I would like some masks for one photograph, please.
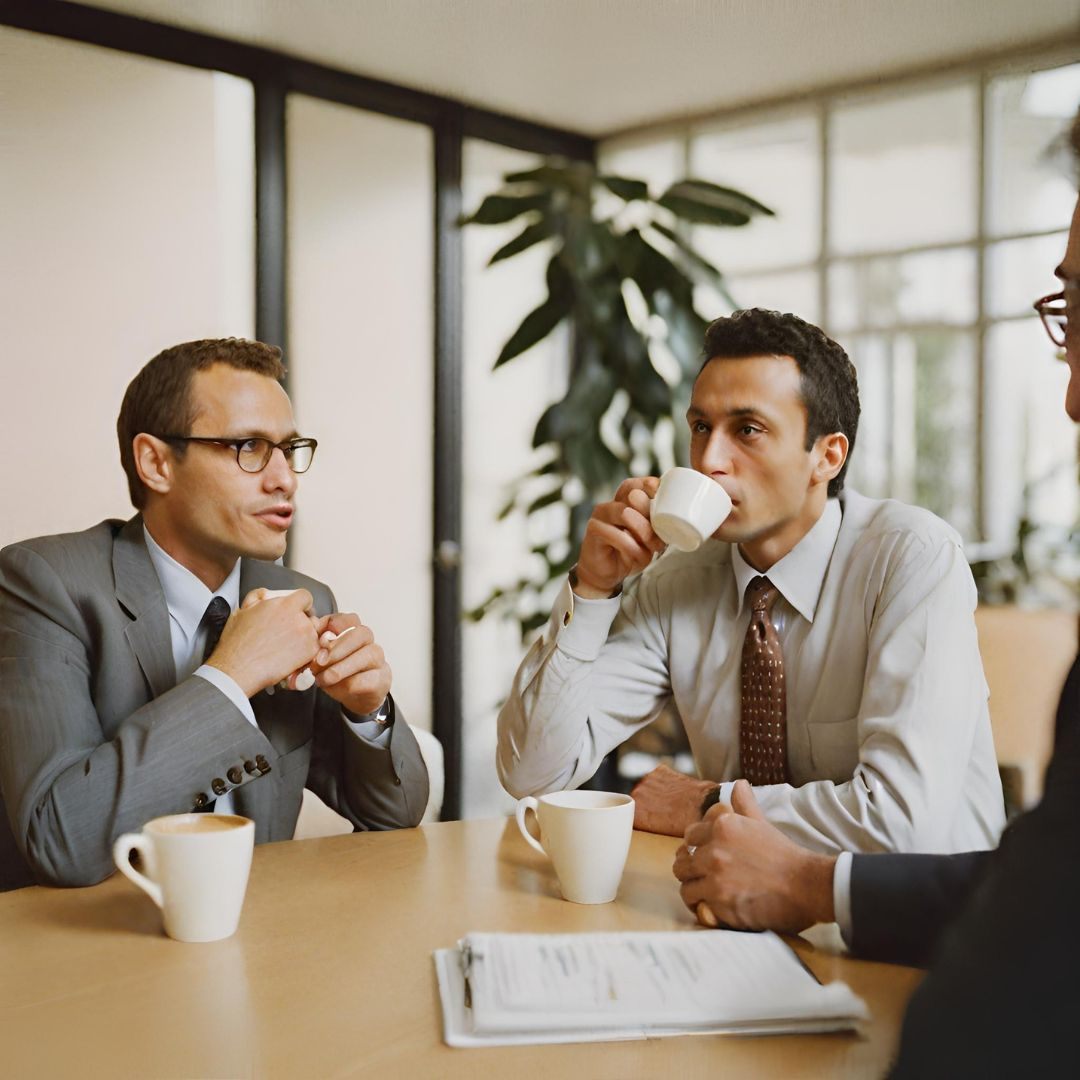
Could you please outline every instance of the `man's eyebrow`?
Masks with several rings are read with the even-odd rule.
[[[265,430],[255,428],[240,434],[227,436],[230,441],[240,441],[253,438],[261,438],[273,443],[292,441],[301,437],[295,429],[283,438],[279,439]]]
[[[745,406],[736,406],[722,410],[718,415],[722,418],[742,418],[746,417],[767,419],[771,417],[768,411],[759,407],[747,405]],[[691,404],[687,411],[687,419],[710,418],[711,414],[697,406]]]

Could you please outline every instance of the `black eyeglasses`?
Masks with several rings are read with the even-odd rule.
[[[1068,322],[1068,309],[1064,292],[1059,292],[1042,298],[1036,301],[1033,306],[1040,318],[1052,342],[1059,347],[1065,346],[1066,340],[1066,330]]]
[[[316,439],[306,438],[291,439],[278,443],[259,437],[252,437],[233,439],[218,437],[203,437],[168,435],[155,436],[167,442],[213,444],[234,449],[239,467],[247,473],[260,473],[268,464],[275,449],[281,450],[290,469],[297,474],[302,474],[310,467],[317,444]]]

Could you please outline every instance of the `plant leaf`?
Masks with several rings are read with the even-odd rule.
[[[570,172],[566,165],[547,163],[536,168],[505,174],[503,179],[506,184],[533,184],[541,186],[552,186],[563,187],[570,186]]]
[[[545,217],[540,221],[526,227],[519,235],[497,250],[488,261],[489,266],[513,256],[550,237],[552,232],[549,220]]]
[[[533,500],[528,506],[526,510],[526,514],[531,514],[540,509],[558,502],[562,497],[562,488],[561,485]]]
[[[638,230],[632,228],[619,238],[617,261],[622,276],[631,278],[637,283],[643,295],[648,299],[659,290],[665,290],[682,300],[688,305],[692,304],[693,281],[666,256],[646,242]]]
[[[616,378],[613,370],[593,362],[583,364],[571,382],[565,397],[545,410],[535,428],[532,446],[536,448],[550,442],[561,443],[572,436],[585,431],[594,439],[596,423],[609,405],[616,388]]]
[[[524,352],[548,335],[570,312],[572,305],[572,295],[551,296],[525,317],[515,332],[503,347],[494,365],[495,369]]]
[[[768,216],[775,216],[773,211],[763,204],[742,192],[732,188],[722,186],[706,180],[687,178],[673,184],[665,194],[675,196],[714,207],[721,207],[739,212],[749,217],[761,214]]]
[[[734,227],[746,225],[750,220],[750,216],[745,212],[721,206],[713,205],[668,192],[659,198],[657,204],[670,211],[678,217],[696,224],[703,224]]]
[[[650,227],[670,241],[682,254],[689,264],[709,278],[712,284],[718,285],[723,276],[720,270],[701,255],[681,236],[675,231],[657,222],[652,222]]]
[[[648,186],[644,181],[611,175],[597,176],[597,180],[613,193],[627,202],[637,200],[644,200],[649,198]]]
[[[474,224],[489,225],[505,223],[526,212],[543,210],[550,204],[550,192],[541,192],[528,195],[496,194],[487,196],[473,215],[464,217],[461,224]]]

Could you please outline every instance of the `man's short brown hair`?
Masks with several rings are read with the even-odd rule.
[[[140,511],[146,503],[146,490],[135,467],[133,441],[138,434],[145,433],[157,436],[188,434],[195,418],[190,395],[191,382],[194,374],[219,362],[240,370],[251,371],[280,381],[285,373],[280,348],[259,342],[236,338],[206,339],[179,344],[162,351],[146,364],[127,387],[117,421],[117,431],[121,460],[127,479],[131,501]],[[183,444],[176,444],[175,453],[181,458],[186,448]]]

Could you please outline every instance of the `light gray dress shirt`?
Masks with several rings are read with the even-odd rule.
[[[952,852],[993,847],[1004,823],[1003,801],[989,722],[986,686],[974,627],[975,588],[956,533],[931,513],[890,500],[872,500],[850,491],[828,502],[822,516],[794,549],[766,572],[781,594],[774,611],[784,651],[790,783],[757,787],[754,792],[767,817],[795,840],[815,850]],[[682,718],[700,776],[723,783],[740,777],[739,744],[741,653],[750,614],[744,602],[746,584],[757,574],[732,545],[710,539],[694,553],[667,551],[612,600],[577,598],[566,583],[545,631],[525,656],[499,718],[498,770],[504,785],[514,796],[577,787],[594,773],[604,755],[672,704]]]
[[[143,531],[148,552],[164,593],[170,619],[171,644],[178,683],[192,675],[205,679],[221,690],[253,726],[258,726],[250,701],[232,678],[220,670],[201,662],[209,630],[202,625],[203,615],[214,596],[223,597],[233,612],[239,607],[240,559],[236,563],[226,579],[215,592],[211,592],[201,580],[158,545],[144,525]],[[343,713],[342,718],[364,739],[376,746],[384,747],[389,744],[390,733],[386,726],[373,719],[350,720]],[[234,813],[232,793],[227,792],[215,800],[214,813]]]

